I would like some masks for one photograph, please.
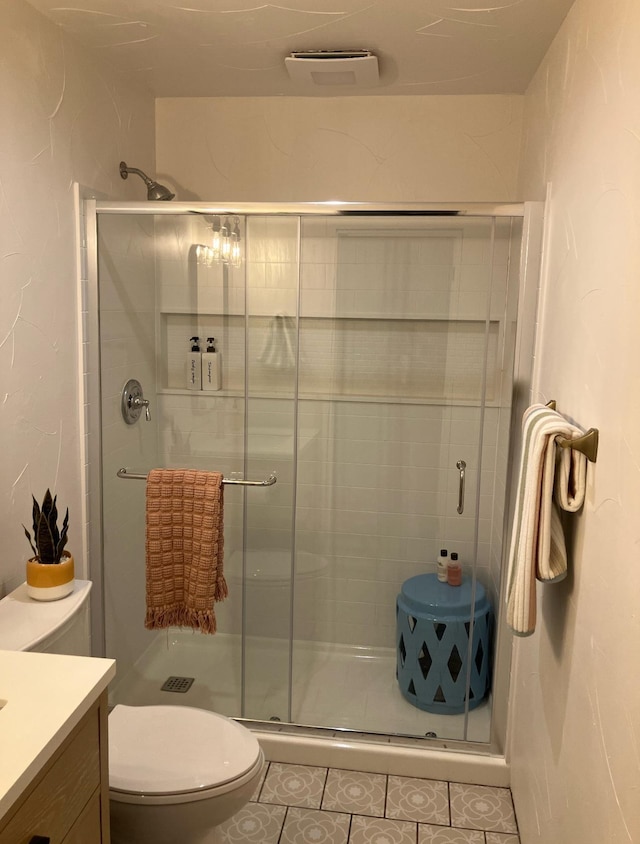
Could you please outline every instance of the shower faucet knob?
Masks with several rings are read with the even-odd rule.
[[[151,422],[150,404],[149,400],[144,398],[142,386],[136,379],[130,379],[125,385],[122,392],[121,403],[121,411],[124,421],[130,425],[137,422],[144,408],[146,420]]]
[[[144,407],[145,411],[145,416],[147,421],[151,421],[150,409],[149,404],[150,406],[149,400],[142,398],[139,396],[135,396],[132,401],[133,407],[140,408]]]

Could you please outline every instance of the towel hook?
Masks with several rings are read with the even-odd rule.
[[[570,439],[563,437],[557,437],[556,441],[561,448],[570,448],[585,455],[589,461],[595,463],[597,459],[598,446],[599,442],[599,430],[596,428],[590,428],[585,434],[574,439]],[[556,400],[550,400],[546,406],[552,410],[556,411]]]

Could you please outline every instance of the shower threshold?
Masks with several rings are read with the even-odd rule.
[[[363,648],[327,643],[296,642],[293,650],[291,722],[288,717],[288,686],[278,678],[287,677],[288,649],[281,639],[248,639],[246,646],[244,717],[239,717],[242,710],[242,641],[239,635],[219,634],[212,638],[188,631],[172,629],[159,632],[137,662],[127,670],[125,666],[111,694],[111,702],[133,705],[164,704],[170,695],[160,689],[168,676],[187,676],[195,680],[184,694],[170,696],[171,702],[208,709],[237,719],[259,732],[292,736],[421,747],[449,747],[463,742],[486,743],[490,740],[490,700],[468,713],[466,737],[464,715],[431,714],[415,708],[401,696],[395,676],[395,650],[390,648]]]

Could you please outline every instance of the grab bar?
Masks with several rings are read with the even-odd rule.
[[[274,485],[277,481],[277,475],[273,471],[266,480],[260,481],[237,479],[231,479],[223,478],[222,483],[225,485],[255,486],[262,487]],[[118,478],[126,479],[147,480],[147,474],[131,472],[125,467],[118,470],[116,474]]]

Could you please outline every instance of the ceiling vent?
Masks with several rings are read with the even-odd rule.
[[[368,50],[338,50],[336,51],[306,51],[294,52],[285,59],[285,65],[292,80],[300,85],[327,87],[373,87],[379,84],[378,58]]]

